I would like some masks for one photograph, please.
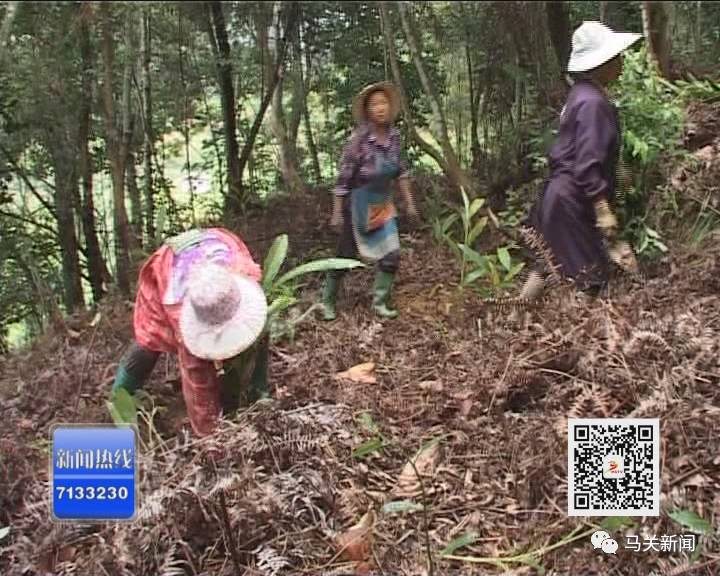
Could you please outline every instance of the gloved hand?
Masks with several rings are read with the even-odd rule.
[[[616,242],[609,248],[608,253],[610,258],[617,266],[626,271],[635,274],[639,271],[639,267],[633,251],[630,245],[627,241],[620,240]]]
[[[596,217],[596,224],[608,241],[614,240],[617,234],[618,223],[616,217],[612,212],[606,199],[597,200],[594,205]]]
[[[330,224],[332,228],[335,232],[340,233],[343,227],[344,220],[343,213],[343,198],[339,196],[334,196],[333,201],[333,209]]]

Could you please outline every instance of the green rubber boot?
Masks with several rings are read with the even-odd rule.
[[[331,321],[336,319],[336,300],[338,280],[337,276],[331,272],[326,273],[326,280],[323,292],[322,300],[324,309],[323,316],[324,320]]]
[[[378,271],[376,275],[374,288],[373,309],[378,315],[384,318],[396,318],[398,315],[398,311],[388,307],[388,303],[391,290],[394,279],[394,274],[382,271]]]

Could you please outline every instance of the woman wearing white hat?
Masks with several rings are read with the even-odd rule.
[[[212,432],[223,409],[235,408],[242,389],[250,385],[248,400],[252,401],[268,395],[267,372],[268,341],[266,332],[267,304],[260,282],[261,270],[242,241],[235,235],[224,229],[191,230],[170,239],[147,260],[140,271],[134,314],[134,341],[118,367],[112,393],[122,388],[133,394],[149,376],[161,352],[178,354],[183,394],[193,432],[201,436]]]
[[[561,274],[574,281],[580,290],[596,294],[608,280],[608,261],[602,237],[608,241],[610,258],[614,261],[635,267],[634,259],[626,244],[617,242],[617,220],[610,207],[614,199],[616,172],[621,140],[617,111],[608,98],[606,86],[621,76],[623,62],[622,53],[640,38],[639,34],[619,33],[598,22],[584,22],[575,32],[572,39],[572,50],[567,69],[573,83],[561,115],[557,139],[549,155],[550,175],[541,194],[530,215],[530,224],[539,231],[552,254]],[[543,274],[536,270],[531,273],[522,290],[521,298],[538,297],[544,288]]]

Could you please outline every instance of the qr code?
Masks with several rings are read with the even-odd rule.
[[[659,460],[660,436],[658,419],[568,419],[568,516],[659,516],[660,489]]]

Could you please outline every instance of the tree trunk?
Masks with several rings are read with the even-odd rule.
[[[228,191],[226,195],[226,206],[229,202],[234,206],[241,206],[243,202],[242,168],[239,158],[239,147],[237,139],[237,132],[235,106],[235,95],[232,80],[232,70],[230,46],[228,40],[226,26],[222,9],[222,4],[219,0],[215,0],[208,5],[208,32],[216,63],[218,83],[220,90],[225,142]]]
[[[240,173],[242,174],[250,156],[259,130],[282,74],[286,56],[288,37],[278,38],[278,44],[274,69],[270,83],[266,88],[261,104],[255,119],[251,127],[240,155]],[[295,32],[298,8],[297,3],[293,2],[285,3],[286,12],[284,30],[290,34]],[[232,206],[228,207],[232,210]]]
[[[108,4],[101,2],[100,7],[102,14],[102,54],[104,66],[103,99],[106,134],[107,152],[111,167],[113,190],[115,246],[117,273],[116,277],[120,291],[126,297],[130,297],[130,250],[131,244],[128,220],[125,204],[125,193],[124,189],[127,152],[123,136],[119,132],[115,118],[115,106],[112,83],[113,75],[114,46]]]
[[[299,67],[300,80],[302,87],[302,111],[304,120],[306,137],[311,157],[315,184],[320,184],[322,177],[318,152],[312,129],[312,123],[307,98],[310,89],[311,67],[311,56],[310,51],[306,49],[304,52],[305,66],[305,71],[304,75],[302,63]],[[299,28],[299,40],[302,29],[303,28]],[[302,41],[298,42],[302,47]]]
[[[451,170],[457,174],[456,179],[461,180],[466,179],[460,166],[457,153],[450,142],[447,123],[441,103],[423,64],[420,43],[411,14],[408,13],[405,2],[397,2],[402,26],[412,57],[413,62],[416,68],[426,95],[430,101],[433,112],[438,121],[440,130],[439,139],[446,160]]]
[[[479,109],[477,105],[477,92],[474,79],[473,66],[470,47],[467,41],[465,47],[469,86],[470,120],[470,138],[471,154],[472,158],[471,163],[472,166],[477,166],[480,159],[480,146],[478,130],[478,115]]]
[[[87,261],[89,277],[94,303],[100,302],[104,294],[103,285],[106,270],[101,251],[96,228],[93,192],[93,166],[91,154],[89,147],[94,78],[93,59],[93,52],[90,41],[90,32],[87,19],[83,17],[80,21],[80,47],[83,71],[83,86],[78,137],[79,141],[80,167],[83,184],[82,213],[82,220],[87,252]]]
[[[387,7],[386,2],[380,2],[380,8],[381,26],[389,58],[394,80],[400,94],[401,107],[403,112],[403,119],[407,125],[410,136],[416,143],[420,149],[431,157],[451,180],[454,185],[460,185],[459,181],[453,180],[453,175],[448,164],[440,151],[420,135],[415,126],[412,117],[404,86],[396,52],[394,39],[391,33],[391,24]]]
[[[69,314],[84,307],[84,299],[81,281],[81,273],[78,253],[79,249],[76,233],[73,205],[73,198],[77,194],[78,176],[74,169],[75,163],[73,159],[67,158],[63,151],[57,150],[53,152],[53,158],[55,177],[55,204],[58,226],[58,238],[61,250],[64,292],[64,302],[66,310]]]
[[[126,182],[128,193],[131,203],[131,221],[135,244],[140,247],[142,246],[143,232],[143,214],[141,196],[137,181],[137,176],[135,155],[132,151],[128,151],[127,157],[126,174]]]
[[[469,195],[474,195],[470,179],[460,167],[447,137],[447,128],[443,121],[443,127],[441,131],[445,134],[440,139],[443,150],[439,151],[422,137],[415,127],[405,91],[393,37],[391,33],[392,25],[386,3],[381,1],[380,6],[381,25],[386,44],[395,83],[399,90],[404,119],[407,124],[410,136],[422,150],[434,159],[455,187],[464,187]],[[422,74],[425,78],[423,84],[429,86],[429,80],[424,72],[424,68],[418,58],[413,57],[418,71],[423,70]],[[436,96],[432,90],[430,95],[434,110],[439,110],[439,104]],[[413,50],[414,54],[420,55]],[[409,42],[413,41],[408,37]]]
[[[145,229],[148,242],[152,244],[155,237],[154,219],[155,215],[155,205],[152,161],[154,154],[153,146],[154,138],[153,133],[152,116],[151,79],[150,73],[151,53],[151,6],[146,6],[143,11],[142,19],[141,38],[142,68],[142,78],[144,126],[144,147],[143,151],[144,171],[145,224]]]
[[[195,207],[195,185],[193,179],[190,150],[191,137],[190,132],[190,107],[184,61],[185,59],[183,49],[182,39],[184,36],[182,26],[182,13],[178,11],[178,58],[179,74],[183,92],[183,114],[182,129],[185,147],[185,167],[188,184],[188,191],[190,196],[191,222],[193,227],[197,227]]]
[[[648,43],[648,55],[653,63],[657,66],[661,75],[666,78],[670,78],[671,68],[671,48],[669,28],[670,21],[668,7],[665,2],[651,1],[643,1],[642,6],[642,17],[643,21],[644,35]]]
[[[608,2],[605,0],[601,0],[599,3],[599,18],[600,22],[605,23],[607,23],[607,14]]]
[[[298,113],[300,109],[295,94],[297,89],[294,85],[293,106],[290,121],[286,120],[283,98],[285,83],[284,73],[278,80],[273,97],[271,109],[271,129],[278,143],[280,159],[279,166],[283,181],[290,194],[302,193],[305,187],[299,172],[296,149],[297,129],[300,117]],[[273,28],[275,32],[276,45],[274,50],[270,49],[267,31],[267,19],[262,17],[256,20],[258,41],[261,42],[261,52],[266,55],[263,64],[268,85],[272,82],[272,73],[277,56],[277,43],[283,34],[287,36],[292,31],[286,30],[281,30],[280,14],[278,12],[278,6],[276,2]]]
[[[571,52],[571,43],[572,33],[567,2],[563,1],[547,1],[546,5],[547,25],[555,53],[561,70],[564,71],[567,69],[568,60]]]

